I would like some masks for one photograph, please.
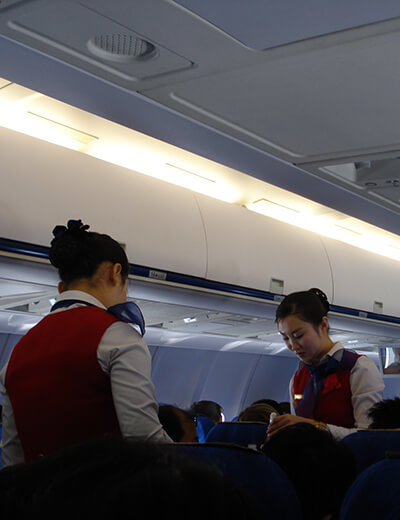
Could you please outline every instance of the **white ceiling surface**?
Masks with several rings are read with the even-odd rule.
[[[309,0],[300,4],[293,0],[249,3],[236,1],[205,2],[161,0],[88,0],[79,2],[71,0],[3,0],[0,7],[0,42],[1,76],[117,122],[167,141],[397,233],[400,223],[398,194],[388,184],[380,194],[364,185],[356,186],[342,176],[319,169],[325,165],[348,163],[359,159],[394,157],[400,153],[400,132],[397,96],[400,85],[399,67],[400,3],[392,1],[383,2],[354,0],[350,3]],[[157,47],[156,57],[120,64],[91,55],[86,44],[94,35],[117,33],[143,37]]]

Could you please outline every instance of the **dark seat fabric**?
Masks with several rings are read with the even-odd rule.
[[[342,442],[350,448],[355,457],[357,473],[360,473],[370,466],[384,459],[387,452],[400,452],[400,430],[367,430],[354,433],[344,438]]]
[[[387,458],[377,463],[372,465],[361,473],[359,475],[347,493],[343,502],[341,511],[340,520],[400,520],[400,494],[399,490],[400,472],[400,458]]]
[[[246,422],[223,422],[215,425],[208,433],[206,437],[206,442],[220,442],[237,444],[238,445],[255,449],[259,449],[264,442],[267,436],[267,432],[268,424],[255,422],[254,423]]]
[[[261,453],[240,446],[220,444],[177,444],[169,446],[182,452],[194,460],[213,465],[243,488],[256,502],[265,514],[264,520],[294,520],[301,519],[301,510],[296,493],[293,486],[284,472],[276,463]]]

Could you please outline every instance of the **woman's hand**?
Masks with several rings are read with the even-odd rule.
[[[300,423],[307,423],[315,425],[315,421],[311,419],[304,418],[299,416],[288,414],[280,415],[276,416],[270,424],[267,431],[268,433],[267,440],[273,435],[279,431],[289,426]]]

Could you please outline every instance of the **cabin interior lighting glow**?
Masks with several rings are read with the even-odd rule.
[[[247,205],[247,208],[261,214],[321,235],[384,256],[388,257],[394,260],[400,261],[400,244],[399,237],[391,233],[385,231],[377,232],[377,228],[352,218],[354,227],[358,225],[359,230],[349,228],[338,223],[337,216],[331,213],[319,215],[311,215],[308,212],[286,207],[278,209],[270,203],[267,205],[265,200],[259,200]],[[393,239],[398,240],[398,245],[393,245]],[[347,216],[342,216],[343,220],[349,219]]]
[[[173,168],[181,172],[191,175],[195,177],[211,183],[216,183],[216,181],[212,179],[210,179],[201,175],[187,170],[171,164],[167,163],[165,163],[165,166]]]
[[[253,211],[257,212],[266,216],[280,220],[291,223],[295,221],[300,212],[297,210],[286,206],[277,202],[274,202],[263,198],[256,201],[248,205],[247,208]]]
[[[29,111],[26,112],[26,117],[34,120],[36,124],[41,125],[45,125],[47,129],[57,132],[62,132],[64,136],[68,137],[72,140],[82,144],[86,145],[95,140],[98,139],[97,137],[86,133],[58,122],[36,113]]]
[[[48,97],[0,77],[0,126],[44,140],[128,169],[134,173],[141,173],[226,202],[239,205],[263,215],[342,242],[400,261],[400,237],[396,235],[317,203],[192,153]]]

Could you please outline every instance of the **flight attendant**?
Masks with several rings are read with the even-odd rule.
[[[88,231],[89,226],[78,220],[70,220],[66,226],[55,226],[49,254],[50,262],[60,271],[59,296],[50,313],[25,335],[15,347],[7,365],[1,372],[0,379],[3,396],[3,428],[2,459],[3,467],[22,462],[34,460],[40,456],[86,440],[107,436],[113,436],[158,442],[172,442],[160,424],[154,388],[151,379],[151,357],[144,339],[144,320],[139,308],[131,302],[126,302],[129,264],[123,248],[108,235]]]
[[[340,342],[334,343],[329,335],[329,324],[328,317],[329,305],[326,295],[317,288],[308,291],[296,292],[289,295],[281,302],[276,312],[276,320],[279,331],[286,345],[299,359],[299,367],[290,382],[291,414],[276,417],[269,427],[268,434],[273,435],[283,428],[299,422],[308,422],[321,429],[327,430],[338,440],[360,428],[368,428],[369,424],[368,411],[373,404],[383,399],[384,384],[380,373],[373,361],[367,357],[345,349]]]

